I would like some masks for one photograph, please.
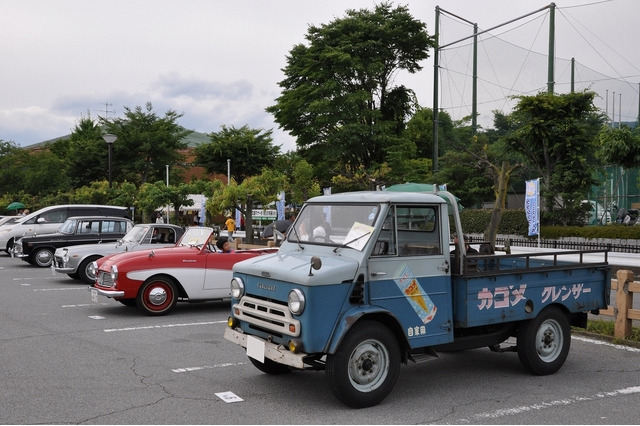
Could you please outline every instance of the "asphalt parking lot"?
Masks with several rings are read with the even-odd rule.
[[[575,335],[569,357],[563,368],[553,376],[535,377],[525,372],[514,352],[494,353],[486,349],[441,354],[439,360],[403,366],[393,393],[379,406],[353,411],[337,401],[330,392],[323,372],[296,372],[280,376],[267,376],[252,366],[240,349],[222,338],[229,309],[229,300],[196,304],[179,303],[175,313],[162,317],[149,317],[109,299],[92,302],[87,286],[46,268],[37,268],[2,254],[0,258],[0,319],[0,340],[2,359],[0,370],[0,424],[405,424],[428,423],[459,424],[636,424],[640,414],[640,351]]]

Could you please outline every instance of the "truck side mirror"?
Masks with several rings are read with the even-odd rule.
[[[311,259],[310,265],[309,276],[313,276],[312,269],[319,270],[321,267],[322,266],[322,262],[320,258],[316,256],[313,256]]]

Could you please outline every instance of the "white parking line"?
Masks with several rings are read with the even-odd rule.
[[[572,339],[588,343],[607,346],[617,349],[626,350],[626,351],[640,353],[640,348],[610,343],[605,341],[578,336],[572,335]]]
[[[210,369],[227,367],[244,365],[249,364],[245,362],[241,362],[239,363],[228,363],[218,364],[211,366],[192,367],[188,367],[172,369],[172,372],[177,373],[181,373],[185,372],[196,371],[206,369]]]
[[[85,307],[94,307],[99,305],[101,306],[105,306],[108,304],[106,303],[98,303],[100,304],[92,303],[88,303],[84,304],[78,304],[62,305],[63,308]]]
[[[86,291],[86,288],[82,287],[83,288],[78,287],[74,287],[72,288],[53,288],[37,289],[33,289],[34,292],[38,292],[55,291],[62,291],[77,290],[81,290]]]
[[[222,324],[226,324],[227,320],[223,320],[223,321],[203,322],[192,323],[174,324],[155,325],[149,326],[130,327],[111,329],[104,329],[104,332],[117,332],[132,331],[153,329],[172,328],[176,327],[197,326],[205,325]]]
[[[489,419],[494,419],[511,415],[515,415],[536,410],[541,410],[553,407],[562,406],[566,406],[587,401],[591,401],[599,399],[610,398],[626,395],[640,393],[640,386],[634,386],[607,392],[603,392],[588,396],[575,396],[563,399],[556,400],[529,405],[496,410],[495,411],[475,414],[466,419],[461,419],[460,422],[467,422],[474,423],[474,421]]]

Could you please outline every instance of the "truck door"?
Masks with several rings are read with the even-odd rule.
[[[435,345],[449,342],[453,339],[451,286],[449,256],[445,246],[442,218],[439,205],[427,206],[398,205],[391,206],[381,231],[368,260],[369,298],[371,304],[382,307],[393,313],[400,322],[407,338],[413,348]]]

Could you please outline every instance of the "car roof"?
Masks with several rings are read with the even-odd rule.
[[[131,219],[119,216],[72,216],[65,219],[68,220],[122,220],[131,221]]]

